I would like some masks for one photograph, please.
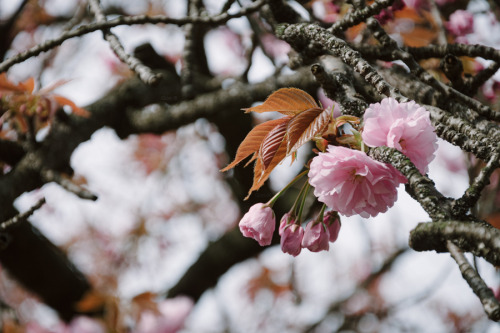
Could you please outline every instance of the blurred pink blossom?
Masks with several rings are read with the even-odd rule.
[[[324,219],[323,221],[327,228],[329,233],[329,240],[330,242],[334,242],[337,240],[338,236],[341,226],[340,220],[338,214],[334,211],[329,211],[324,215]]]
[[[302,247],[301,246],[304,234],[304,229],[300,225],[292,224],[285,227],[281,235],[281,248],[284,253],[288,253],[294,257],[300,254]]]
[[[442,7],[443,6],[447,5],[448,4],[454,3],[457,0],[435,0],[435,1],[437,5]]]
[[[445,23],[446,28],[453,34],[456,36],[462,36],[468,34],[473,33],[474,29],[474,18],[473,14],[467,11],[463,10],[457,10],[449,16],[449,21]]]
[[[337,146],[328,146],[328,153],[321,153],[312,160],[308,176],[309,182],[314,188],[314,195],[329,207],[343,215],[350,216],[358,214],[364,217],[375,216],[379,213],[384,212],[393,205],[397,198],[397,186],[407,181],[398,171],[391,166],[374,160],[369,157],[363,152]]]
[[[243,217],[239,223],[241,233],[246,237],[255,239],[261,246],[270,245],[275,227],[275,216],[272,208],[261,203],[257,203],[251,207],[247,213]]]
[[[307,224],[302,241],[302,247],[308,249],[312,252],[317,252],[325,250],[328,251],[329,249],[329,232],[325,225],[322,222],[312,221]]]
[[[419,105],[412,101],[405,103],[400,103],[392,98],[385,98],[379,103],[371,104],[364,114],[364,129],[362,135],[363,140],[365,144],[371,147],[384,146],[395,148],[403,153],[412,161],[423,175],[428,171],[428,164],[433,160],[435,152],[437,148],[437,137],[431,124],[429,112]]]
[[[279,230],[279,235],[281,236],[285,228],[290,225],[294,223],[295,223],[295,219],[290,211],[289,213],[284,214],[281,219],[280,221]]]
[[[142,313],[137,326],[135,332],[140,333],[172,333],[176,332],[182,328],[187,317],[191,311],[194,305],[193,301],[187,297],[180,296],[175,298],[163,300],[158,306],[159,313],[154,313],[148,310]]]

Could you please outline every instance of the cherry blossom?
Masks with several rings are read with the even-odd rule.
[[[434,155],[437,148],[437,137],[431,124],[429,111],[412,101],[404,103],[400,103],[392,98],[385,98],[379,103],[371,104],[364,114],[364,129],[362,134],[362,138],[365,144],[371,147],[382,146],[392,147],[402,152],[409,158],[423,175],[428,171],[428,164],[434,159]]]
[[[363,152],[337,146],[329,146],[327,153],[321,153],[314,157],[310,165],[310,170],[308,174],[309,182],[314,188],[314,195],[329,207],[343,215],[350,216],[358,214],[364,217],[375,216],[379,213],[384,212],[393,205],[397,198],[397,185],[406,182],[405,177],[390,165],[373,160]]]
[[[474,29],[474,18],[473,14],[467,11],[463,10],[457,10],[451,14],[449,18],[449,21],[445,23],[446,27],[450,32],[456,36],[462,36],[468,34],[473,33]]]

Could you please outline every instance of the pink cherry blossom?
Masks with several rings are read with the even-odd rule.
[[[241,233],[246,237],[255,239],[261,246],[270,245],[275,228],[275,216],[272,208],[261,203],[257,203],[251,207],[247,213],[243,217],[239,223]]]
[[[169,333],[174,333],[179,331],[184,325],[186,318],[190,313],[194,305],[192,299],[184,296],[180,296],[162,301],[158,306],[158,312],[146,311],[142,312],[137,326],[134,332],[143,333],[154,333],[158,332]]]
[[[314,188],[314,195],[329,207],[343,215],[350,216],[358,214],[364,217],[375,216],[379,213],[384,212],[393,205],[397,198],[397,185],[406,182],[405,177],[390,165],[373,160],[363,152],[337,146],[328,146],[328,153],[321,153],[312,160],[308,174],[309,182]]]
[[[473,14],[467,11],[463,10],[457,10],[451,14],[449,18],[449,21],[445,23],[446,28],[453,34],[456,36],[462,36],[468,34],[473,33],[474,29],[474,18]]]
[[[363,140],[365,144],[372,147],[381,146],[385,146],[394,148],[402,152],[409,158],[423,175],[428,171],[428,164],[433,160],[435,152],[437,148],[437,137],[431,124],[430,119],[430,115],[428,111],[413,101],[405,103],[400,103],[392,98],[385,98],[379,103],[373,104],[365,111],[364,118],[364,129],[362,135]]]
[[[329,250],[329,232],[325,225],[321,222],[312,221],[307,224],[302,241],[302,247],[308,249],[312,252],[318,252],[324,250]]]
[[[299,225],[296,224],[286,225],[281,235],[281,248],[284,253],[288,253],[294,257],[300,254],[302,247],[301,246],[304,234],[304,229]]]
[[[333,243],[337,240],[339,232],[341,227],[341,223],[339,217],[337,213],[333,211],[329,211],[324,215],[324,219],[323,221],[327,228],[329,232],[329,241]]]

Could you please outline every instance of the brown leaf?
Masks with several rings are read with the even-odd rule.
[[[83,313],[90,312],[96,312],[104,307],[108,300],[108,296],[101,293],[95,290],[91,290],[85,294],[81,300],[76,303],[76,310]]]
[[[320,108],[314,108],[305,111],[297,115],[289,122],[287,130],[287,155],[291,154],[296,151],[300,146],[317,136],[320,136],[328,127],[331,116],[331,111],[327,109],[324,110]]]
[[[33,91],[29,89],[32,87],[30,86],[30,82],[34,82],[33,78],[26,81],[22,83],[15,84],[12,82],[8,80],[6,73],[2,73],[1,75],[0,73],[0,90],[6,91],[19,92],[29,92]]]
[[[254,178],[252,187],[249,191],[247,196],[245,199],[246,201],[253,191],[258,190],[262,186],[269,176],[271,172],[286,156],[286,144],[281,144],[275,154],[268,166],[264,169],[260,158],[257,158],[254,171]]]
[[[145,310],[149,310],[150,311],[157,315],[161,314],[158,308],[158,303],[156,302],[157,294],[150,292],[145,292],[138,295],[137,295],[131,300],[132,304],[138,307],[139,313]]]
[[[282,143],[286,133],[289,121],[294,118],[288,117],[284,117],[282,122],[273,128],[266,136],[262,142],[259,151],[259,157],[262,163],[263,171],[267,168],[273,159]]]
[[[77,106],[74,102],[62,96],[58,95],[53,95],[53,97],[59,105],[63,106],[66,105],[71,107],[73,111],[74,114],[80,116],[85,117],[89,117],[90,113],[86,110]]]
[[[271,120],[258,125],[251,130],[247,135],[240,145],[237,151],[235,159],[227,166],[220,171],[224,172],[234,167],[243,160],[255,152],[259,151],[262,142],[270,131],[275,127],[284,121],[285,118],[281,118],[279,119]]]
[[[313,97],[301,90],[296,88],[283,88],[276,91],[269,96],[264,103],[258,106],[244,109],[247,113],[252,111],[260,113],[276,111],[286,115],[290,115],[292,116],[309,109],[319,107]]]

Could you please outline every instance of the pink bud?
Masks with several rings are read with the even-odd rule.
[[[262,203],[257,203],[250,208],[248,212],[244,215],[239,224],[241,233],[246,237],[255,239],[261,246],[270,245],[275,227],[275,216],[273,210],[268,206],[266,206]]]
[[[279,235],[281,236],[283,232],[284,229],[288,226],[295,223],[295,218],[292,214],[292,213],[289,212],[284,215],[283,216],[280,221],[279,231]]]
[[[302,247],[308,249],[312,252],[318,252],[324,250],[329,250],[329,232],[326,227],[322,222],[314,224],[315,220],[307,224],[302,242]]]
[[[281,235],[281,248],[284,253],[288,253],[294,257],[301,253],[301,246],[304,234],[304,231],[302,227],[296,224],[292,224],[285,227]]]
[[[341,223],[338,215],[336,211],[330,211],[325,214],[324,219],[323,221],[327,228],[329,233],[329,241],[333,243],[334,242],[335,242],[338,237],[339,232],[341,227]]]

